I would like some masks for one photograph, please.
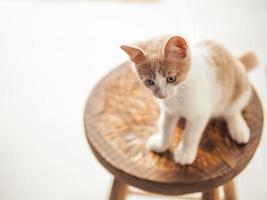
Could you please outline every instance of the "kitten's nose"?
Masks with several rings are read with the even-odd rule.
[[[167,93],[164,91],[160,91],[157,93],[157,97],[161,99],[163,99],[167,97]]]

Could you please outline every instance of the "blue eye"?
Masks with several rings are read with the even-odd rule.
[[[155,84],[153,80],[151,79],[147,79],[144,81],[145,85],[154,85]]]
[[[174,83],[176,80],[176,76],[169,76],[171,77],[167,77],[166,80],[168,83]]]

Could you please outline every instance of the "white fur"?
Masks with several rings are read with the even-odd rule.
[[[165,100],[159,100],[160,108],[160,114],[158,126],[158,133],[151,136],[147,143],[147,147],[152,150],[158,152],[163,152],[169,148],[174,134],[177,121],[180,117],[184,117],[187,121],[184,135],[174,154],[174,158],[177,163],[183,164],[190,164],[195,160],[200,139],[205,128],[210,118],[220,116],[225,118],[228,123],[229,128],[232,138],[239,143],[244,143],[248,142],[250,133],[247,125],[241,115],[241,111],[249,101],[251,91],[249,89],[242,95],[228,108],[220,108],[220,102],[223,98],[223,94],[222,89],[216,79],[216,74],[215,67],[210,65],[205,58],[211,56],[211,53],[200,47],[193,47],[191,50],[191,68],[185,81],[176,87],[168,88],[165,79],[157,77],[156,83],[158,87],[167,92],[168,96]]]

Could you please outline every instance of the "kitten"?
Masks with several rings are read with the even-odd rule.
[[[134,65],[134,68],[140,81],[159,99],[160,111],[160,116],[158,122],[158,132],[150,137],[147,143],[148,148],[158,153],[166,151],[170,146],[174,135],[177,122],[180,117],[184,117],[187,121],[185,131],[183,137],[174,154],[174,160],[183,165],[190,164],[195,160],[200,139],[205,128],[210,118],[215,117],[223,117],[227,122],[231,137],[238,143],[246,143],[249,141],[250,131],[241,114],[242,109],[247,105],[250,99],[252,89],[246,71],[256,65],[256,58],[254,54],[250,53],[245,54],[242,58],[238,59],[233,56],[221,45],[213,41],[206,41],[193,46],[189,46],[185,39],[179,36],[174,36],[169,38],[165,37],[138,43],[135,47],[129,46],[120,46],[129,56]]]

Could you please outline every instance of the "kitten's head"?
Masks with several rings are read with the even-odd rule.
[[[137,74],[144,85],[151,90],[156,97],[163,99],[170,97],[174,95],[178,86],[184,81],[188,73],[190,66],[190,62],[188,46],[186,42],[182,37],[178,36],[174,36],[166,40],[167,39],[159,40],[149,41],[141,43],[136,47],[127,46],[123,45],[121,47],[128,55],[135,66]]]

